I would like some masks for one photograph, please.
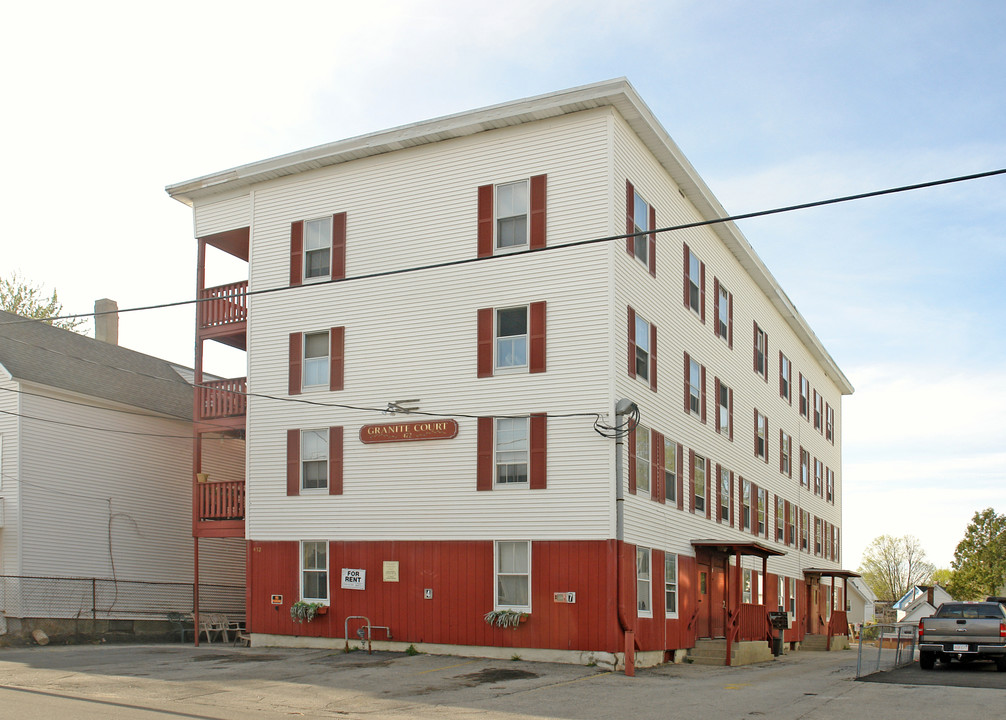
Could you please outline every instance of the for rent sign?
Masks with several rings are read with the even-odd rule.
[[[365,425],[360,428],[360,441],[367,444],[379,443],[448,439],[456,437],[458,430],[458,422],[452,419],[428,420],[414,422],[390,423]]]

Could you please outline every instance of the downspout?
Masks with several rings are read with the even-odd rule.
[[[635,642],[634,629],[626,616],[622,594],[622,547],[624,543],[624,487],[623,436],[617,433],[615,446],[616,454],[615,462],[616,504],[616,573],[615,582],[617,615],[620,628],[624,637],[624,671],[626,676],[634,677],[634,648]],[[623,399],[617,403],[615,408],[616,424],[619,417],[635,411],[636,407],[634,403]]]

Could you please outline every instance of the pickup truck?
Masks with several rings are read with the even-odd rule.
[[[934,615],[919,620],[919,663],[922,670],[931,670],[937,660],[947,665],[954,659],[964,662],[976,660],[988,660],[996,662],[998,672],[1006,672],[1006,606],[997,602],[946,602],[939,607]]]

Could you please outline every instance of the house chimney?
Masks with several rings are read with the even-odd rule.
[[[929,605],[935,608],[934,595],[934,586],[927,586],[927,601]]]
[[[94,307],[95,339],[115,345],[118,345],[118,304],[113,300],[105,298],[95,301]]]

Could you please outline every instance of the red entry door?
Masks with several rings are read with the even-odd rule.
[[[718,561],[714,561],[709,579],[709,591],[708,596],[710,609],[710,637],[725,637],[726,596],[726,569]]]
[[[708,638],[712,637],[712,620],[711,605],[709,591],[711,568],[710,564],[697,563],[698,611],[698,620],[697,627],[698,637],[703,638]]]

